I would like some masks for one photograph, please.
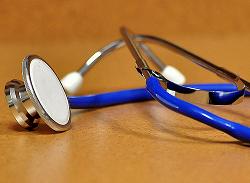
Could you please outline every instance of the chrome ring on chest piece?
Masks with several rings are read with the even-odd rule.
[[[12,80],[7,83],[5,87],[5,93],[8,105],[17,121],[21,126],[27,129],[32,129],[37,127],[39,118],[42,118],[45,123],[55,131],[64,131],[70,128],[71,119],[71,115],[69,105],[66,94],[60,81],[53,70],[51,68],[43,59],[37,56],[33,55],[25,58],[22,63],[22,71],[23,81],[17,80]]]

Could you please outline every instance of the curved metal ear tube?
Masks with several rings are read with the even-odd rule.
[[[148,35],[133,35],[134,39],[140,43],[144,42],[148,42],[156,44],[166,48],[172,51],[198,65],[209,71],[214,73],[223,79],[228,80],[226,81],[232,82],[236,85],[238,89],[244,88],[245,86],[246,90],[250,91],[250,82],[244,79],[230,71],[222,67],[218,66],[203,58],[194,54],[187,50],[167,40],[163,39],[159,37]],[[143,48],[142,51],[144,52]],[[152,60],[150,57],[149,58]]]
[[[229,81],[232,81],[239,90],[231,92],[215,91],[210,91],[198,90],[194,88],[191,88],[178,85],[170,81],[161,74],[157,72],[150,69],[147,62],[144,58],[137,40],[135,40],[139,37],[132,33],[126,28],[122,26],[121,33],[131,53],[135,60],[137,67],[137,71],[146,79],[147,79],[153,76],[160,80],[161,84],[164,89],[169,90],[167,89],[174,91],[176,97],[177,97],[190,102],[196,102],[199,97],[198,103],[203,104],[226,105],[233,104],[237,104],[243,101],[244,93],[246,88],[244,83],[240,77],[233,73],[204,60],[198,59],[194,61],[190,59],[195,63],[202,66],[206,69]],[[174,47],[176,52],[183,56],[190,55],[194,55],[187,51],[177,46],[162,39],[155,37],[151,38],[150,36],[149,40],[153,42],[161,43],[160,45],[170,48]],[[144,41],[147,40],[147,36],[140,35]]]
[[[18,123],[24,128],[29,129],[35,129],[38,125],[38,119],[40,118],[51,128],[56,131],[64,131],[70,129],[70,112],[68,100],[64,90],[60,81],[54,72],[46,62],[38,56],[33,55],[25,58],[22,64],[22,71],[23,81],[17,80],[12,80],[6,83],[5,88],[5,93],[8,105],[10,109]]]
[[[94,65],[101,61],[101,59],[115,51],[126,45],[124,41],[125,40],[120,39],[112,42],[108,44],[96,52],[89,58],[86,61],[83,66],[80,67],[78,71],[71,72],[65,76],[63,77],[61,81],[65,89],[68,94],[72,94],[76,93],[82,84],[83,83],[84,75],[94,67]],[[185,76],[176,68],[172,66],[166,64],[160,60],[148,46],[142,43],[140,46],[144,51],[145,55],[150,58],[157,68],[161,71],[162,75],[163,75],[170,80],[178,84],[184,84],[186,80]],[[141,39],[139,35],[136,36]]]

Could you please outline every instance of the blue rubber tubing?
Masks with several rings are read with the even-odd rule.
[[[112,92],[99,94],[80,96],[69,96],[68,98],[70,106],[73,110],[74,109],[95,108],[121,104],[128,103],[138,102],[143,101],[153,100],[152,96],[149,94],[145,88],[140,88],[136,89],[131,89]],[[195,88],[203,90],[212,91],[223,91],[228,92],[237,90],[236,86],[232,84],[194,84],[192,85],[184,85],[187,87]],[[245,96],[249,96],[250,94],[250,93],[246,91]]]
[[[177,98],[171,95],[165,90],[164,90],[160,84],[159,80],[154,77],[151,77],[147,79],[146,83],[146,87],[152,97],[166,107],[174,111],[199,121],[207,125],[217,129],[241,141],[250,143],[250,128],[246,126],[240,124],[223,118],[216,115],[208,111],[197,106]]]

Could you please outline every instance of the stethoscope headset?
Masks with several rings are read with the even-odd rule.
[[[70,109],[81,109],[102,107],[119,104],[143,101],[155,99],[163,105],[172,110],[201,122],[222,131],[243,142],[250,142],[250,128],[241,124],[227,120],[205,110],[193,104],[229,105],[241,103],[245,96],[250,96],[250,83],[237,75],[202,58],[170,42],[155,36],[145,35],[137,35],[133,34],[125,28],[121,28],[121,32],[123,39],[112,42],[92,55],[79,70],[66,75],[61,81],[52,69],[41,57],[34,55],[27,56],[22,63],[22,73],[23,81],[17,80],[12,80],[5,85],[5,93],[9,107],[18,123],[23,127],[27,129],[33,129],[37,127],[40,118],[51,128],[56,131],[64,131],[69,129],[71,125],[71,114]],[[67,96],[66,93],[73,94],[79,89],[82,84],[84,75],[97,63],[105,56],[117,49],[125,46],[126,44],[136,62],[137,70],[146,80],[146,88],[131,89],[93,95],[79,96]],[[205,84],[183,85],[186,79],[179,70],[171,66],[165,65],[151,50],[144,42],[148,42],[161,45],[187,58],[193,62],[225,79],[232,83],[218,84]],[[143,54],[155,64],[161,71],[160,73],[154,70],[150,69]]]

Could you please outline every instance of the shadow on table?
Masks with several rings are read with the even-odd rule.
[[[153,121],[151,122],[158,121],[156,122],[158,123],[153,123],[152,128],[157,131],[162,133],[166,133],[178,138],[174,139],[165,137],[162,137],[152,133],[145,133],[135,129],[131,129],[119,123],[114,123],[112,124],[112,128],[126,134],[131,135],[137,136],[137,137],[150,139],[164,141],[169,141],[181,143],[203,143],[212,144],[216,143],[223,144],[235,144],[250,147],[250,144],[241,142],[237,140],[226,141],[224,140],[217,140],[210,138],[204,137],[199,137],[191,134],[187,134],[180,131],[174,130],[164,125],[166,123],[165,118],[162,120],[158,118],[157,117],[157,121],[154,116],[152,116],[151,107],[147,108],[143,108],[140,110],[144,110],[144,112],[147,116],[148,121]],[[37,129],[31,131],[31,133],[35,134],[52,135],[60,133],[61,132],[56,132],[51,129],[45,124],[43,123],[44,122],[40,123]],[[201,131],[207,130],[212,131],[213,129],[209,127],[201,128],[203,127],[192,127],[184,125],[180,125],[182,126],[178,126],[178,128],[182,128],[187,130],[189,129],[193,131],[195,130],[197,131]],[[12,124],[7,128],[16,132],[24,133],[30,133],[25,129],[24,129],[17,124]],[[94,111],[99,109],[88,109],[86,110],[81,110],[73,111],[72,114],[76,115],[80,113],[86,113]],[[226,110],[233,113],[236,115],[242,115],[236,111],[232,111],[229,109]],[[222,110],[225,111],[225,109]]]
[[[175,127],[170,127],[164,125],[166,122],[166,118],[163,119],[155,118],[155,116],[152,116],[152,107],[146,108],[144,112],[147,116],[148,121],[154,122],[157,121],[156,123],[152,123],[152,128],[159,132],[169,134],[178,138],[174,139],[165,137],[158,136],[157,134],[151,133],[144,133],[137,130],[127,128],[122,125],[118,124],[114,124],[115,130],[116,129],[130,135],[134,135],[139,137],[141,138],[145,138],[164,141],[170,141],[182,143],[205,143],[212,144],[216,143],[223,144],[235,144],[250,147],[250,144],[248,143],[241,142],[235,139],[236,140],[216,140],[212,138],[214,137],[200,137],[190,134],[183,133],[183,129],[189,129],[193,131],[208,130],[212,132],[214,129],[210,127],[204,127],[206,128],[198,127],[194,127],[183,125],[178,125],[178,128],[182,128],[182,130],[177,132],[176,128],[174,129],[170,129]],[[231,110],[227,108],[227,111],[236,115],[242,115],[236,111]],[[182,121],[179,123],[181,124],[184,122]],[[184,139],[182,140],[179,139]]]
[[[39,134],[48,135],[60,133],[61,132],[56,132],[47,126],[45,123],[41,122],[40,122],[37,128],[36,128],[32,130],[28,130],[21,127],[20,125],[16,124],[10,124],[8,127],[8,129],[16,132],[23,133],[32,133]]]

